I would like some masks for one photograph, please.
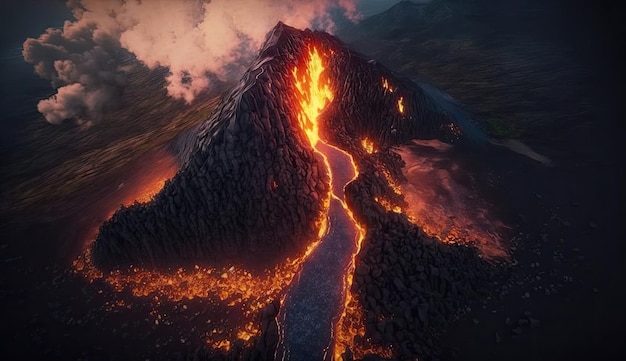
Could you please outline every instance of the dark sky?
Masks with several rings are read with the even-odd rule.
[[[0,2],[0,24],[2,24],[2,31],[0,39],[3,48],[17,44],[21,45],[26,37],[35,37],[42,33],[47,27],[57,27],[62,25],[64,19],[71,17],[71,13],[65,5],[65,0],[8,0]]]

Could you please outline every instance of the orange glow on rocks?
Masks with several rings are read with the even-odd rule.
[[[410,147],[404,146],[396,150],[401,156],[407,165],[403,172],[408,181],[401,184],[398,189],[404,197],[409,206],[403,212],[410,222],[421,227],[425,234],[442,242],[451,243],[461,243],[475,246],[485,258],[507,258],[508,254],[501,235],[506,226],[492,214],[491,207],[488,203],[475,195],[468,187],[456,182],[453,172],[458,171],[459,167],[455,165],[448,169],[439,168],[436,163],[440,158],[428,159],[422,158],[410,151]],[[414,143],[432,147],[445,152],[450,146],[437,141],[414,141]]]
[[[394,89],[387,79],[383,77],[381,80],[382,80],[382,87],[385,91],[386,92],[390,93],[394,93]],[[403,114],[405,109],[402,96],[400,96],[397,101],[397,107],[400,113]]]
[[[402,113],[404,113],[404,110],[403,97],[400,97],[397,102],[399,112]]]
[[[203,299],[219,308],[227,307],[231,315],[211,322],[207,329],[205,342],[215,350],[229,351],[233,340],[240,339],[248,346],[260,332],[260,325],[249,320],[254,320],[260,310],[273,301],[284,297],[284,292],[298,272],[302,263],[319,243],[317,239],[312,242],[304,253],[288,259],[271,269],[254,273],[238,266],[216,268],[206,265],[193,267],[189,269],[180,268],[169,272],[156,271],[132,266],[125,270],[117,270],[106,273],[95,267],[91,260],[89,241],[85,252],[74,261],[72,268],[74,272],[81,275],[91,283],[101,280],[105,282],[118,294],[129,292],[133,297],[140,298],[153,303],[154,307],[165,301],[178,303],[194,299]],[[299,101],[302,111],[298,116],[298,121],[314,149],[321,155],[329,170],[328,158],[315,148],[319,140],[317,117],[332,99],[329,82],[322,79],[324,69],[321,56],[314,47],[310,52],[306,70],[300,78],[296,67],[293,71],[297,88],[301,96]],[[140,186],[136,186],[131,189],[123,184],[119,188],[124,191],[123,199],[117,204],[130,205],[136,202],[144,203],[150,201],[162,188],[167,180],[175,174],[177,168],[173,166],[155,176],[140,179]],[[320,238],[324,235],[328,227],[326,214],[330,205],[331,191],[322,200],[324,206],[318,222]],[[111,307],[119,307],[120,302],[125,305],[124,300],[114,300]],[[154,323],[158,325],[161,321],[157,318]],[[115,210],[111,209],[111,217]]]
[[[394,91],[393,87],[390,85],[387,79],[383,77],[382,80],[382,87],[387,91],[391,93],[395,92]]]
[[[382,170],[382,174],[383,174],[385,178],[387,183],[394,193],[398,195],[402,195],[402,191],[400,186],[393,177],[389,171],[389,170],[383,167]]]
[[[361,140],[361,144],[364,150],[369,154],[371,154],[375,152],[374,142],[368,138],[366,137]]]
[[[149,202],[155,195],[161,191],[166,181],[174,176],[178,170],[178,168],[175,157],[165,152],[158,152],[147,156],[141,160],[141,165],[137,167],[133,167],[127,181],[118,184],[117,191],[108,198],[106,208],[110,207],[109,219],[119,205],[129,206],[136,202],[143,203]]]
[[[363,275],[357,267],[357,259],[367,230],[356,221],[341,192],[343,184],[333,184],[331,162],[340,158],[325,146],[338,150],[349,158],[354,172],[353,181],[360,175],[352,155],[325,142],[320,136],[320,116],[328,105],[333,102],[333,85],[326,72],[325,61],[333,52],[310,46],[301,67],[295,66],[291,72],[294,80],[294,99],[300,110],[296,116],[298,125],[313,149],[322,159],[327,169],[330,183],[329,192],[321,196],[322,208],[317,224],[319,228],[318,239],[312,241],[306,251],[285,260],[271,269],[255,272],[238,265],[231,265],[221,268],[202,265],[163,272],[135,267],[106,273],[99,270],[92,264],[89,250],[74,261],[73,270],[85,277],[89,282],[104,281],[113,291],[158,304],[164,301],[178,303],[194,299],[201,299],[214,306],[216,310],[228,309],[230,316],[212,320],[203,339],[212,349],[229,351],[236,340],[240,340],[249,347],[261,333],[260,325],[255,321],[260,310],[276,300],[285,300],[286,291],[300,270],[302,265],[328,231],[329,224],[328,215],[332,198],[340,202],[356,231],[357,239],[345,239],[344,242],[355,242],[355,250],[345,268],[343,280],[343,300],[334,320],[332,346],[329,350],[334,360],[342,360],[342,354],[349,348],[356,360],[370,353],[391,359],[393,353],[390,347],[376,344],[366,336],[365,311],[353,287],[355,280],[357,284]],[[428,209],[408,206],[404,209],[393,201],[402,198],[394,196],[420,196],[404,182],[400,184],[386,167],[380,163],[379,171],[389,187],[388,197],[375,196],[374,200],[388,212],[405,214],[410,221],[422,227],[425,233],[441,241],[447,242],[470,238],[475,240],[481,235],[459,231],[464,219],[454,212],[454,225],[449,227],[450,214],[441,215]],[[132,189],[134,193],[121,201],[125,206],[136,202],[149,202],[175,172],[173,167],[162,176],[146,179],[143,186]],[[402,96],[383,78],[383,87],[386,93],[394,93],[387,103],[392,109],[395,101],[400,113],[404,113],[405,109]],[[369,155],[377,151],[373,140],[366,137],[359,141],[363,149]],[[112,307],[125,307],[125,300],[113,300]],[[276,190],[279,184],[272,180],[271,189]],[[162,322],[157,317],[155,324]],[[125,192],[130,194],[131,190],[126,188]]]
[[[211,324],[215,332],[210,332],[206,342],[215,349],[228,350],[230,346],[230,340],[241,339],[245,343],[261,333],[257,323],[246,321],[254,318],[260,310],[274,300],[282,297],[284,288],[289,285],[297,273],[302,262],[313,250],[318,243],[311,244],[303,255],[286,261],[271,270],[266,270],[261,274],[254,274],[244,269],[233,266],[221,268],[201,267],[197,265],[191,269],[180,268],[170,273],[159,272],[134,267],[123,272],[118,270],[105,274],[99,270],[92,264],[89,250],[73,262],[73,270],[82,275],[91,282],[101,279],[105,281],[117,292],[130,291],[132,296],[147,299],[177,302],[199,298],[208,299],[211,303],[226,306],[240,316],[229,319],[216,320]],[[218,333],[218,329],[228,331]]]
[[[156,307],[163,301],[178,303],[197,298],[201,298],[218,307],[227,307],[231,312],[230,316],[215,320],[207,327],[206,343],[214,349],[225,351],[231,348],[231,340],[242,339],[246,345],[261,332],[257,322],[249,322],[257,316],[259,310],[273,301],[282,297],[285,287],[289,285],[298,271],[302,262],[313,250],[319,242],[312,242],[303,254],[287,259],[273,269],[254,274],[241,267],[233,266],[218,269],[208,266],[196,266],[189,269],[180,268],[169,272],[155,271],[134,267],[124,270],[117,270],[106,273],[95,267],[92,262],[90,252],[91,238],[86,245],[86,251],[73,262],[72,270],[92,283],[99,280],[106,282],[119,296],[128,292],[134,297],[150,302]],[[120,204],[127,206],[137,202],[143,203],[148,202],[162,189],[166,181],[176,173],[177,168],[173,158],[164,157],[154,160],[156,165],[136,176],[131,185],[121,184],[118,189],[121,193],[119,201],[110,203],[109,217],[113,215],[116,207]],[[109,302],[111,309],[133,302],[129,300],[117,299]],[[319,217],[320,235],[326,230],[326,217]],[[163,323],[157,317],[155,324]]]
[[[379,345],[374,345],[366,339],[364,319],[365,321],[365,315],[363,309],[359,301],[353,296],[352,292],[348,292],[348,296],[346,299],[346,304],[339,323],[336,329],[335,340],[334,361],[343,361],[342,355],[349,347],[353,355],[354,359],[361,359],[367,354],[373,354],[383,358],[392,358],[392,348]]]
[[[375,198],[374,196],[374,200],[382,206],[385,210],[389,212],[402,213],[402,210],[400,206],[392,204],[390,201],[385,198],[376,196]]]
[[[356,262],[356,258],[360,251],[365,234],[365,229],[361,227],[355,222],[355,224],[358,228],[359,232],[359,236],[356,244],[357,248],[352,258],[346,274],[344,289],[345,296],[343,309],[335,326],[333,345],[333,360],[338,361],[343,360],[342,355],[349,347],[356,358],[362,357],[366,352],[371,351],[376,354],[384,357],[388,355],[383,349],[372,350],[365,350],[355,347],[355,338],[364,338],[365,334],[364,315],[359,301],[355,298],[351,289],[354,279]]]

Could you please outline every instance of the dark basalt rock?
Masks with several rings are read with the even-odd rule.
[[[323,162],[314,152],[298,125],[297,116],[299,109],[292,72],[295,66],[303,68],[310,45],[327,54],[327,74],[331,80],[334,98],[323,114],[321,127],[322,137],[354,155],[361,171],[376,170],[378,162],[402,164],[397,155],[385,151],[391,146],[413,138],[435,138],[452,142],[461,138],[458,125],[412,81],[400,78],[379,64],[350,49],[335,37],[321,32],[301,31],[279,23],[268,35],[258,56],[237,86],[223,100],[220,106],[202,125],[181,169],[151,202],[121,208],[101,228],[91,251],[95,264],[104,269],[123,268],[131,265],[155,268],[179,267],[196,263],[216,265],[253,262],[261,266],[267,266],[303,250],[318,232],[316,222],[322,210],[321,198],[329,191],[329,178]],[[361,217],[382,218],[379,206],[369,198],[359,205]],[[361,146],[360,141],[364,136],[372,139],[380,150],[373,161]],[[379,175],[369,185],[383,191],[387,185]],[[394,89],[393,94],[382,87],[382,78],[386,78]],[[404,114],[398,110],[399,96],[403,98]],[[388,167],[397,177],[400,167]]]

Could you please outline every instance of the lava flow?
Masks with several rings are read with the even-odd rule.
[[[358,170],[352,156],[348,153],[325,142],[319,135],[319,117],[324,109],[334,98],[330,82],[325,76],[325,68],[322,56],[327,57],[328,53],[324,52],[320,53],[316,47],[310,47],[305,71],[294,68],[292,72],[299,97],[300,112],[298,116],[299,124],[315,152],[324,160],[329,174],[331,192],[327,201],[326,209],[330,225],[316,250],[307,261],[286,298],[281,313],[281,360],[306,355],[312,358],[327,358],[329,342],[334,332],[332,324],[337,322],[338,310],[344,307],[354,267],[354,257],[358,251],[365,232],[355,220],[344,199],[344,186],[358,177]],[[324,277],[320,277],[320,272],[324,272]],[[341,283],[343,288],[339,290]]]
[[[142,297],[148,302],[153,301],[155,309],[163,301],[177,302],[199,298],[207,299],[210,303],[227,306],[230,310],[237,310],[229,320],[222,316],[222,322],[215,320],[213,330],[206,335],[207,344],[217,349],[229,350],[230,340],[239,339],[246,341],[259,334],[260,330],[256,324],[248,321],[252,318],[264,307],[276,299],[280,298],[284,287],[290,284],[302,262],[314,248],[314,243],[304,255],[286,261],[272,270],[267,270],[261,275],[252,273],[244,269],[233,267],[220,269],[196,266],[191,269],[181,268],[169,273],[152,271],[135,267],[128,272],[115,271],[105,274],[94,267],[90,260],[90,256],[88,251],[74,262],[73,269],[82,274],[91,282],[101,279],[105,280],[117,293],[128,289],[134,297]]]
[[[389,83],[388,79],[384,78],[382,78],[382,86],[385,91],[385,92],[394,93],[395,90],[393,86]],[[404,108],[405,110],[404,101],[404,97],[400,96],[397,100],[397,105],[398,111],[402,114],[404,114]]]
[[[464,275],[467,268],[482,269],[482,259],[474,262],[473,253],[441,242],[459,238],[479,239],[471,227],[473,207],[464,207],[463,217],[456,217],[459,205],[468,205],[469,192],[433,174],[435,162],[415,170],[416,160],[402,153],[401,145],[413,139],[455,140],[462,136],[456,122],[418,87],[350,49],[328,34],[294,29],[280,23],[269,34],[257,59],[217,110],[203,124],[185,163],[153,201],[122,208],[101,227],[91,252],[78,259],[73,267],[90,281],[114,291],[113,299],[147,304],[157,326],[163,323],[159,314],[193,304],[209,326],[196,328],[197,314],[191,318],[196,338],[205,341],[210,352],[230,350],[236,356],[242,347],[265,353],[265,359],[327,359],[362,358],[368,354],[388,357],[421,355],[430,338],[473,292],[474,279]],[[383,341],[379,325],[403,324],[401,334],[386,326]],[[398,346],[411,340],[417,348],[405,350]],[[430,203],[450,212],[431,212]],[[394,304],[393,316],[383,305]],[[458,176],[462,172],[450,168],[450,174]],[[469,229],[469,234],[460,234],[458,228]],[[441,183],[448,188],[438,192]],[[432,316],[433,324],[423,321]],[[387,297],[372,297],[380,292]]]
[[[155,271],[131,266],[128,270],[102,271],[93,264],[90,252],[93,238],[87,242],[85,252],[73,262],[72,269],[92,283],[100,280],[104,281],[115,291],[114,300],[107,301],[111,308],[128,306],[133,303],[133,299],[123,299],[122,292],[126,290],[130,291],[131,295],[151,304],[154,310],[149,313],[155,317],[154,323],[158,326],[160,317],[157,310],[163,302],[178,302],[195,299],[205,299],[216,307],[225,306],[236,312],[228,312],[231,316],[212,321],[208,331],[204,333],[205,342],[213,348],[225,351],[230,350],[231,340],[240,339],[247,343],[260,333],[259,324],[250,321],[264,307],[282,296],[283,289],[289,284],[297,273],[303,261],[312,251],[318,243],[313,241],[304,254],[287,259],[272,269],[267,269],[261,274],[251,272],[241,267],[232,266],[220,268],[195,266],[188,269],[179,268],[170,272]],[[160,159],[150,159],[157,165],[137,176],[130,186],[122,183],[118,190],[124,190],[117,204],[111,203],[108,218],[113,215],[116,205],[130,206],[134,203],[147,203],[160,191],[167,180],[175,174],[175,166],[169,157]],[[324,223],[319,231],[323,233]],[[96,229],[90,236],[95,237]]]

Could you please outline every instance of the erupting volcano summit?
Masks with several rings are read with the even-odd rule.
[[[272,293],[250,312],[257,311],[275,297],[283,299],[280,316],[275,307],[268,313],[281,319],[282,343],[263,341],[264,360],[278,348],[282,359],[296,359],[300,351],[336,359],[360,358],[369,353],[403,359],[434,354],[429,337],[443,329],[447,321],[464,305],[465,296],[480,289],[486,264],[471,247],[444,244],[424,234],[420,224],[403,212],[408,205],[401,190],[403,160],[391,148],[413,139],[436,139],[448,143],[465,141],[464,128],[415,83],[400,77],[373,60],[350,49],[337,38],[322,32],[294,29],[279,22],[268,35],[260,53],[242,79],[200,129],[181,169],[150,202],[124,207],[103,224],[90,252],[94,262],[100,269],[137,272],[137,267],[158,272],[187,267],[235,267],[250,270],[270,269],[287,259],[296,259],[280,287],[283,293]],[[220,300],[230,300],[230,292],[251,293],[256,289],[236,287],[221,290]],[[248,333],[237,335],[247,341],[259,331],[248,326]],[[279,332],[265,324],[260,333]]]

